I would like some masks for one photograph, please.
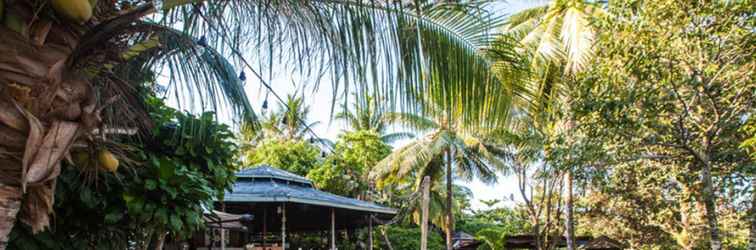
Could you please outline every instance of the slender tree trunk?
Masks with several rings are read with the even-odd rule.
[[[446,212],[446,242],[447,250],[453,250],[452,235],[454,231],[454,227],[453,208],[452,209],[453,201],[453,194],[452,171],[452,153],[451,148],[448,148],[446,154],[447,152],[446,173],[447,173],[446,178],[447,195],[446,204],[447,205]]]
[[[752,202],[750,210],[750,231],[749,250],[756,250],[756,175],[754,175],[751,180],[752,190]]]
[[[385,242],[386,242],[386,245],[389,250],[394,250],[394,249],[387,235],[385,226],[384,225],[381,229],[381,232]]]
[[[573,177],[572,168],[566,173],[567,181],[567,192],[566,207],[565,211],[566,213],[565,218],[565,234],[567,249],[570,250],[575,250],[576,248],[575,244],[574,223],[575,225],[573,213],[574,209],[573,194]]]
[[[421,250],[427,250],[428,225],[429,213],[429,203],[430,199],[429,195],[430,189],[430,176],[424,176],[422,184],[422,202],[421,235]]]
[[[703,198],[704,200],[710,238],[710,248],[713,250],[721,250],[721,240],[719,232],[717,215],[716,208],[716,199],[713,188],[711,172],[711,167],[710,163],[706,162],[703,165],[702,174],[703,186]]]
[[[21,192],[20,188],[2,184],[0,182],[0,250],[5,250],[8,242],[8,236],[14,225],[16,216],[20,209],[21,205]]]

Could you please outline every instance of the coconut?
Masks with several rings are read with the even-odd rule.
[[[98,154],[98,158],[100,165],[101,166],[107,170],[111,172],[116,172],[118,168],[119,164],[119,162],[117,158],[110,151],[106,150],[100,150]]]
[[[55,11],[60,15],[70,20],[80,24],[85,22],[89,20],[92,16],[92,6],[89,0],[52,0],[52,6]]]

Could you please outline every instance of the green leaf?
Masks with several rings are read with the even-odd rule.
[[[108,213],[105,217],[105,222],[109,224],[113,224],[119,221],[123,218],[123,214],[117,211],[112,211],[114,212]]]
[[[157,182],[156,182],[153,180],[146,180],[145,183],[145,188],[150,191],[155,189],[157,186]]]
[[[179,216],[172,214],[170,217],[170,224],[173,229],[173,230],[180,231],[182,230],[183,224]]]
[[[161,179],[165,179],[166,180],[171,178],[175,173],[175,167],[173,161],[164,158],[160,160],[159,171],[159,175]]]

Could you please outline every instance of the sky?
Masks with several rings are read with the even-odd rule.
[[[308,122],[314,122],[319,121],[320,123],[311,129],[320,137],[336,141],[338,134],[346,127],[342,122],[333,120],[331,112],[333,97],[332,89],[325,80],[315,92],[311,84],[307,84],[309,80],[297,75],[292,75],[291,73],[273,72],[273,76],[265,80],[269,82],[274,92],[285,98],[287,94],[304,93],[305,103],[311,107]],[[515,197],[515,201],[520,201],[514,177],[499,176],[497,184],[487,185],[478,181],[467,183],[457,181],[457,183],[467,187],[473,192],[472,209],[481,209],[487,207],[480,202],[481,199],[486,200],[497,199],[504,200],[499,206],[513,206],[513,201],[509,199],[510,195]],[[275,109],[278,104],[276,99],[262,87],[261,83],[248,71],[245,89],[252,104],[256,111],[260,114],[262,103],[267,97],[269,104],[269,110]],[[495,6],[496,11],[502,11],[506,14],[515,13],[520,10],[545,4],[547,1],[521,0],[501,2]],[[400,141],[393,144],[395,148],[407,143],[407,141]],[[263,70],[255,69],[259,72]]]

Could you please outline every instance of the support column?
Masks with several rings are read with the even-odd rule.
[[[369,243],[368,244],[369,248],[367,249],[372,250],[373,250],[373,216],[371,213],[368,218],[369,221],[368,226],[369,231],[368,234],[368,239]]]
[[[335,233],[335,211],[332,207],[331,209],[331,250],[336,250]]]
[[[263,218],[263,224],[262,241],[262,247],[265,248],[266,246],[267,225],[267,205],[265,205],[263,211],[264,209]]]
[[[286,250],[286,220],[287,222],[286,215],[286,207],[284,202],[282,205],[282,249]]]
[[[226,242],[225,235],[225,229],[224,229],[222,220],[221,218],[220,229],[220,241],[221,239],[220,248],[222,250],[226,250],[226,249],[225,240]],[[221,202],[221,211],[225,212],[225,203],[223,202]]]

